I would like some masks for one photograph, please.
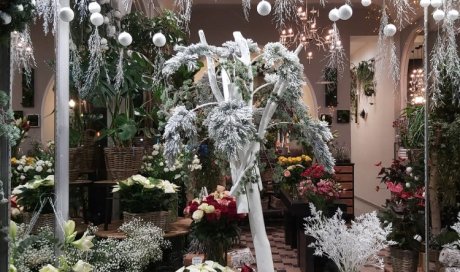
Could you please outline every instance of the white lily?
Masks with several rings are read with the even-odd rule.
[[[80,239],[76,241],[72,242],[72,245],[79,249],[83,251],[89,251],[94,245],[91,240],[95,237],[93,236],[88,236],[88,232],[86,231]]]
[[[81,260],[79,260],[72,268],[73,271],[76,272],[92,272],[94,268],[93,266],[88,263],[85,262]]]
[[[59,270],[55,267],[49,264],[45,266],[38,271],[40,272],[59,272]]]

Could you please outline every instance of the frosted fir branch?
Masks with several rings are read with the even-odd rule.
[[[123,85],[124,81],[123,58],[124,60],[124,49],[120,47],[119,58],[116,69],[116,75],[114,79],[115,82],[114,87],[117,90],[119,90],[122,85]]]
[[[222,102],[210,112],[204,123],[208,128],[208,135],[214,142],[216,148],[220,153],[225,155],[230,160],[238,158],[238,152],[243,151],[244,147],[248,145],[254,139],[256,131],[255,127],[252,121],[252,108],[246,105],[243,101],[234,100],[232,101],[224,101]]]
[[[356,272],[366,265],[371,265],[379,267],[383,269],[384,264],[382,259],[377,255],[381,250],[396,243],[392,241],[388,241],[388,237],[392,230],[391,224],[385,227],[381,227],[381,223],[375,211],[371,213],[362,214],[352,221],[350,228],[342,218],[342,212],[339,208],[336,213],[330,218],[326,218],[321,211],[317,211],[314,205],[310,203],[311,215],[310,217],[305,218],[305,234],[314,238],[316,240],[308,246],[315,248],[315,255],[328,257],[335,263],[341,272]]]
[[[196,142],[197,133],[197,129],[195,124],[196,120],[196,114],[192,111],[187,110],[184,106],[179,106],[174,109],[173,115],[169,119],[165,127],[163,138],[165,140],[164,149],[164,156],[168,164],[168,166],[172,166],[182,151],[183,139],[184,138],[192,143]]]
[[[48,34],[51,25],[52,27],[52,33],[55,34],[58,16],[57,12],[57,1],[45,0],[37,0],[36,3],[36,9],[39,16],[43,18],[43,27],[45,34]]]
[[[124,11],[128,11],[129,6],[131,5],[133,0],[122,0],[124,9],[126,10]]]
[[[294,20],[296,19],[297,11],[297,5],[300,3],[299,0],[275,0],[274,7],[274,21],[277,27],[277,28],[281,28],[286,25],[286,23],[290,20]]]
[[[398,55],[397,48],[393,37],[388,37],[384,35],[384,30],[385,26],[389,23],[389,18],[385,7],[383,7],[382,10],[381,20],[379,30],[379,36],[377,45],[377,49],[378,55],[380,60],[388,62],[391,71],[390,73],[390,77],[392,81],[395,88],[398,86],[400,77],[400,61]]]
[[[90,36],[88,42],[89,52],[90,50],[89,59],[89,64],[86,73],[84,77],[84,83],[80,91],[80,96],[84,98],[88,95],[90,91],[93,87],[98,79],[101,73],[101,69],[105,63],[101,46],[101,37],[99,34],[98,27],[94,27],[94,32]],[[106,75],[107,77],[107,70]]]
[[[189,25],[191,18],[192,10],[193,0],[175,0],[174,2],[176,6],[179,10],[179,13],[181,17],[184,28],[188,31],[189,29]]]
[[[241,56],[240,48],[237,42],[233,41],[228,41],[222,44],[222,49],[216,48],[216,53],[219,57],[220,58],[227,58],[233,55],[236,55]],[[256,43],[251,39],[246,39],[249,49],[251,53],[258,53],[261,51],[260,50],[257,43]]]
[[[388,42],[389,42],[390,57],[391,77],[393,81],[395,87],[398,85],[400,77],[400,63],[395,42],[393,38],[394,37],[390,37]]]
[[[251,8],[251,0],[242,0],[243,12],[246,20],[249,21],[249,16]]]
[[[444,59],[443,42],[440,33],[438,32],[437,38],[434,45],[431,53],[430,62],[431,67],[429,77],[431,81],[431,85],[430,90],[432,97],[432,106],[440,106],[442,102],[443,98],[443,94],[441,90],[443,83],[441,71],[442,71],[444,63],[443,64]]]
[[[79,14],[80,20],[80,24],[85,20],[88,15],[87,7],[88,5],[88,0],[79,0],[75,2],[75,7]]]

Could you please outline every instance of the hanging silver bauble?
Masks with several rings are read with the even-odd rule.
[[[343,20],[347,20],[351,18],[353,13],[353,11],[350,5],[346,4],[344,4],[338,9],[339,13],[339,18]]]
[[[101,10],[101,6],[96,2],[92,2],[88,5],[88,9],[90,13],[99,13]]]
[[[436,22],[438,22],[444,19],[445,17],[445,12],[443,10],[439,9],[438,9],[433,12],[433,17]]]
[[[361,0],[361,4],[365,7],[367,7],[371,5],[372,3],[372,1],[370,0]]]
[[[263,0],[259,2],[257,6],[257,10],[258,14],[262,16],[266,16],[270,14],[271,10],[271,5],[268,1],[264,0]]]
[[[443,2],[443,0],[431,0],[431,6],[435,8],[438,8],[442,6]]]
[[[132,42],[132,37],[129,33],[125,32],[123,32],[119,34],[118,38],[118,42],[123,46],[129,46]]]
[[[159,32],[153,35],[152,40],[155,46],[159,47],[163,47],[166,43],[166,38],[164,34]]]
[[[93,13],[90,17],[90,20],[93,25],[95,26],[99,26],[103,24],[104,20],[103,16],[100,13],[96,12],[97,13]]]
[[[334,22],[340,19],[339,14],[339,10],[336,8],[335,8],[331,10],[330,11],[328,15],[329,19]]]
[[[388,37],[391,37],[395,35],[397,31],[397,29],[395,25],[393,24],[388,24],[384,27],[383,31],[384,35]]]
[[[420,6],[423,7],[428,7],[431,3],[431,1],[429,0],[420,0]]]
[[[59,15],[60,19],[65,22],[69,22],[73,20],[74,18],[74,14],[73,10],[69,7],[64,7],[60,9]]]
[[[458,19],[459,17],[459,12],[457,10],[453,9],[451,10],[449,10],[447,14],[447,19],[450,21],[454,21]]]

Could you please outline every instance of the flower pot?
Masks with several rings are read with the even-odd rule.
[[[419,255],[417,251],[410,250],[406,250],[394,247],[391,247],[390,252],[391,259],[392,263],[393,272],[415,272],[417,271]]]
[[[143,147],[111,147],[109,148],[104,148],[106,167],[108,178],[110,180],[122,180],[126,179],[131,176],[136,174],[140,171],[142,163],[143,151]]]
[[[133,220],[137,218],[140,219],[145,222],[150,222],[161,229],[166,232],[168,231],[170,226],[169,217],[170,212],[168,211],[160,211],[141,213],[132,213],[124,211],[123,214],[123,220],[124,222],[128,222]]]
[[[28,225],[30,229],[30,225],[33,225],[30,232],[34,234],[39,232],[42,228],[50,228],[51,230],[55,230],[54,229],[55,218],[54,213],[39,214],[37,215],[34,213],[27,212],[23,213],[23,222]]]

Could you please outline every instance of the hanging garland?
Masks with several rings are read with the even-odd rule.
[[[35,4],[35,0],[11,0],[5,1],[1,0],[0,3],[0,43],[6,43],[9,39],[11,32],[16,31],[20,32],[24,30],[27,24],[32,20],[34,16]]]

